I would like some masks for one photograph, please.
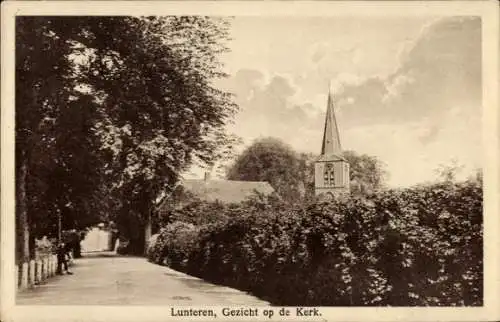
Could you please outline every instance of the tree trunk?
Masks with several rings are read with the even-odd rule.
[[[18,226],[16,230],[19,232],[17,241],[19,244],[18,246],[20,258],[19,259],[23,261],[29,261],[30,257],[30,228],[29,223],[27,202],[26,185],[28,170],[28,161],[24,158],[19,162],[23,162],[22,163],[19,168],[17,175],[16,186],[16,208],[18,220]]]
[[[149,241],[152,235],[152,220],[150,211],[148,211],[148,213],[145,224],[144,231],[144,254],[146,254],[147,253],[147,249],[149,245]]]
[[[145,220],[144,231],[144,254],[147,254],[147,250],[149,245],[149,241],[152,235],[152,218],[151,214],[152,208],[151,204],[153,200],[152,187],[150,187],[150,192],[148,193],[149,197],[147,201],[147,212]]]

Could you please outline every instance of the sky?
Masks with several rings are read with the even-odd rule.
[[[473,17],[401,17],[237,17],[232,20],[230,51],[221,58],[230,77],[219,82],[218,86],[233,93],[240,110],[229,130],[243,138],[242,150],[258,137],[277,137],[288,143],[298,152],[319,153],[329,88],[334,101],[343,149],[375,156],[383,162],[389,175],[387,182],[389,186],[405,186],[435,180],[437,167],[455,162],[463,167],[462,175],[467,175],[481,166],[482,145],[481,134],[482,95],[481,76],[481,19]]]

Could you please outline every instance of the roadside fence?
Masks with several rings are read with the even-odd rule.
[[[17,290],[21,290],[28,289],[40,284],[46,280],[56,275],[57,271],[57,255],[51,254],[20,264],[16,265],[16,286]],[[72,265],[72,261],[69,261],[68,265]]]

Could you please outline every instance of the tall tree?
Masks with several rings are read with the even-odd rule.
[[[32,253],[33,239],[32,228],[40,222],[37,217],[40,213],[36,210],[45,212],[48,207],[39,207],[43,202],[47,203],[47,195],[51,178],[49,174],[54,167],[56,153],[55,144],[57,140],[57,129],[54,122],[60,112],[60,108],[66,105],[69,99],[69,90],[72,81],[70,77],[71,66],[66,58],[71,50],[65,44],[65,40],[55,36],[48,26],[42,23],[44,19],[39,17],[34,17],[27,19],[18,17],[16,21],[16,158],[16,177],[17,249],[18,259],[28,260]],[[50,219],[50,212],[44,214]]]
[[[343,155],[349,163],[350,171],[350,179],[351,193],[362,195],[384,188],[388,173],[386,172],[384,164],[378,159],[376,157],[365,154],[360,154],[353,151],[345,151]]]
[[[213,84],[214,79],[225,76],[217,56],[228,49],[223,45],[228,36],[228,24],[225,20],[205,17],[18,17],[17,28],[16,151],[17,155],[16,172],[18,180],[17,192],[19,227],[36,228],[33,220],[29,223],[29,218],[42,217],[35,221],[43,226],[53,226],[52,218],[62,214],[66,226],[83,226],[102,217],[114,217],[122,229],[143,226],[156,194],[175,183],[180,172],[195,160],[212,164],[236,139],[224,131],[225,124],[236,110],[230,95],[215,88]],[[139,243],[142,239],[134,235],[138,229],[129,229],[126,233]]]
[[[296,201],[300,199],[304,192],[304,164],[297,153],[291,147],[280,140],[275,138],[270,137],[257,140],[241,153],[227,171],[227,179],[232,180],[257,181],[266,181],[270,183],[281,197],[289,201]]]

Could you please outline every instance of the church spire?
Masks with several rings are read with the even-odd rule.
[[[329,85],[328,95],[328,99],[326,115],[323,139],[322,144],[321,155],[336,155],[340,156],[342,154],[342,150],[340,142],[339,132],[334,110],[333,101],[331,94],[330,86]]]
[[[349,164],[346,159],[342,156],[342,150],[340,142],[339,132],[334,109],[332,96],[329,87],[328,95],[328,99],[323,139],[322,143],[321,156],[316,160],[314,173],[315,177],[315,195],[329,198],[346,194],[350,192],[350,173]]]

